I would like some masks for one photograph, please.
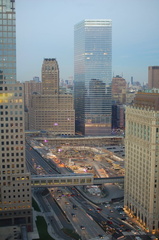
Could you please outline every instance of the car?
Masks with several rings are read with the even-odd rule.
[[[77,216],[73,213],[71,213],[71,216],[73,217]]]
[[[107,224],[113,224],[113,222],[111,221],[107,221]]]
[[[115,229],[118,230],[120,232],[122,232],[122,229],[120,228]]]
[[[89,211],[92,211],[92,208],[88,208]]]
[[[58,189],[57,192],[59,193],[63,192],[62,191]]]
[[[130,232],[132,230],[127,228],[126,227],[125,231]]]
[[[107,204],[106,206],[105,204],[105,207],[109,207],[110,205],[111,204]]]
[[[97,236],[102,239],[104,239],[104,236],[100,234]]]
[[[77,210],[77,206],[73,204],[73,206],[72,206],[74,210]]]
[[[85,228],[84,226],[80,226],[80,227],[83,231]]]
[[[97,208],[98,211],[102,211],[102,208]]]

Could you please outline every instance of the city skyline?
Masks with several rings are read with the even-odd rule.
[[[17,18],[17,80],[24,82],[25,81],[30,80],[35,76],[39,76],[41,80],[41,63],[44,58],[56,58],[59,63],[60,71],[60,79],[68,79],[68,77],[74,75],[74,49],[73,28],[76,23],[86,19],[112,19],[113,30],[112,35],[112,76],[119,75],[123,76],[129,83],[132,75],[134,80],[142,83],[148,81],[148,66],[153,66],[158,65],[159,47],[159,34],[156,30],[157,23],[159,22],[159,17],[157,10],[159,6],[159,2],[156,0],[136,1],[138,0],[128,2],[124,0],[119,1],[115,0],[111,1],[104,1],[88,0],[85,2],[81,0],[72,1],[72,0],[62,1],[64,0],[58,1],[47,0],[47,3],[41,0],[37,1],[16,0]]]

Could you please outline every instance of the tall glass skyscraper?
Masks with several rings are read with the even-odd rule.
[[[23,225],[27,226],[28,231],[32,231],[32,212],[31,189],[30,173],[27,172],[25,160],[25,143],[24,120],[24,107],[23,84],[16,82],[16,40],[15,17],[15,0],[0,0],[0,226]]]
[[[74,30],[74,79],[75,83],[74,88],[75,110],[76,118],[76,132],[85,135],[90,135],[94,136],[101,135],[109,135],[111,131],[111,89],[110,85],[112,77],[112,21],[105,19],[86,19],[75,25]]]
[[[5,83],[15,83],[16,81],[16,37],[15,20],[15,16],[14,5],[15,0],[0,0],[0,84]]]

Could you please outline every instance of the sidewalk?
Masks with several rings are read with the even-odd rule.
[[[41,238],[39,236],[38,230],[36,224],[37,216],[41,216],[44,217],[45,221],[46,221],[48,234],[54,239],[57,240],[64,240],[58,236],[55,232],[53,228],[50,223],[49,223],[47,218],[47,214],[46,214],[42,212],[43,210],[41,209],[41,212],[35,211],[33,208],[33,232],[29,232],[28,235],[28,240],[37,239]],[[57,218],[56,214],[52,211],[51,210],[51,214],[54,215],[55,218]]]
[[[38,212],[33,209],[33,232],[29,232],[28,235],[28,240],[37,239],[39,239],[39,236],[38,231],[36,225],[36,220],[37,214]],[[39,211],[39,215],[42,215],[41,211],[40,213]]]

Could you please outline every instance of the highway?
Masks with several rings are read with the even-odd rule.
[[[120,218],[125,218],[125,214],[120,212],[113,207],[115,207],[114,203],[109,206],[105,204],[99,206],[88,200],[82,192],[81,187],[61,187],[59,188],[53,188],[49,190],[45,196],[43,196],[41,190],[37,189],[34,193],[40,204],[48,220],[48,224],[51,224],[52,228],[53,228],[57,235],[64,239],[72,239],[69,237],[64,237],[64,233],[60,229],[65,228],[73,229],[81,236],[82,240],[86,240],[95,238],[100,239],[101,235],[105,239],[109,239],[109,236],[115,232],[117,233],[126,232],[128,236],[132,236],[132,230],[141,236],[143,232],[138,230],[135,225],[133,226],[128,223],[130,221],[124,221]],[[61,173],[68,173],[68,170],[65,168],[60,168],[55,165],[51,160],[45,159],[37,152],[33,149],[27,144],[26,147],[26,152],[27,166],[32,174],[49,174],[54,174],[61,171]],[[45,150],[43,150],[42,154],[44,157],[47,151]],[[77,209],[73,209],[73,205],[77,205]],[[122,204],[121,208],[124,206]]]
[[[71,223],[69,222],[68,221],[66,217],[62,212],[61,214],[61,210],[56,203],[48,191],[48,194],[44,196],[42,194],[44,190],[45,189],[40,190],[36,190],[36,191],[34,194],[44,212],[47,218],[48,224],[50,224],[54,230],[54,232],[63,239],[69,240],[73,238],[71,238],[65,234],[64,233],[62,230],[63,228],[72,229],[72,230],[74,229]]]
[[[98,235],[102,235],[106,237],[107,235],[96,222],[91,216],[92,215],[88,214],[88,209],[92,209],[92,205],[84,199],[76,189],[69,188],[69,190],[67,186],[67,188],[62,188],[60,193],[59,193],[55,190],[54,189],[53,195],[57,201],[57,202],[66,214],[72,223],[77,232],[83,237],[81,238],[85,240],[93,238],[98,237]],[[86,229],[80,229],[82,225]],[[73,206],[77,206],[75,210]],[[74,214],[73,216],[71,215]]]
[[[48,223],[52,226],[53,231],[55,232],[57,236],[61,237],[62,239],[71,240],[72,238],[67,236],[62,230],[64,228],[73,229],[73,226],[68,221],[61,210],[56,203],[47,189],[46,188],[45,191],[47,190],[47,198],[46,196],[42,194],[44,191],[44,189],[35,189],[34,192],[34,196],[40,206],[40,207],[47,218]],[[53,164],[53,168],[46,162],[44,160],[38,153],[27,144],[26,147],[26,155],[27,165],[31,171],[32,173],[33,171],[32,166],[34,165],[36,173],[38,174],[39,172],[43,174],[51,174],[56,173],[57,175],[57,171],[54,169],[56,168]],[[58,222],[56,217],[54,217],[56,216],[60,219]],[[40,170],[39,166],[41,166]],[[59,222],[59,221],[60,221],[60,225]]]

